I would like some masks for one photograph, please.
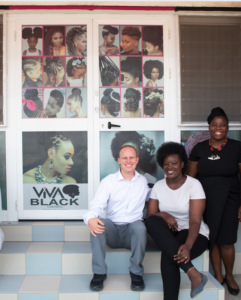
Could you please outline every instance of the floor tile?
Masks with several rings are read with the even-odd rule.
[[[88,274],[92,274],[92,255],[91,253],[87,253],[77,254],[73,253],[71,254],[62,254],[62,274],[65,275],[69,275]]]
[[[0,254],[5,254],[22,253],[26,253],[31,243],[32,242],[4,242],[2,248],[0,252]]]
[[[131,292],[133,293],[103,293],[99,295],[99,300],[114,300],[112,299],[119,300],[123,300],[123,297],[126,300],[139,300],[139,292],[134,292],[136,293]]]
[[[24,293],[22,294],[31,293],[37,293],[35,294],[42,293],[47,293],[45,294],[54,293],[58,293],[61,279],[61,278],[60,274],[59,276],[26,276],[23,282],[19,291],[19,293]]]
[[[87,228],[87,225],[82,221],[65,221],[65,226],[86,226]]]
[[[67,276],[63,275],[61,281],[59,291],[60,295],[62,293],[92,293],[96,294],[96,292],[91,291],[89,287],[90,282],[93,276],[94,275],[71,275]]]
[[[22,284],[25,277],[26,276],[0,276],[0,295],[3,294],[13,294],[18,293],[19,290]]]
[[[42,254],[49,253],[62,253],[63,245],[64,247],[64,242],[32,242],[27,252],[27,254],[34,253],[38,253]]]
[[[25,254],[1,254],[0,257],[0,275],[24,275],[26,274],[25,259]]]
[[[106,253],[106,259],[105,259],[107,266],[107,274],[127,274],[129,273],[130,261],[131,253]]]
[[[18,294],[0,294],[0,300],[18,300],[17,297],[18,299]]]
[[[157,292],[163,292],[163,286],[162,277],[160,273],[158,274],[145,274],[143,275],[143,279],[145,283],[145,287],[144,291],[140,292],[142,295],[142,293]]]
[[[62,273],[62,262],[61,254],[26,254],[26,275],[61,275]]]
[[[68,293],[66,294],[59,294],[59,300],[99,300],[99,293],[78,293],[72,294]]]
[[[90,232],[88,226],[65,226],[64,231],[65,229],[65,241],[90,241]]]
[[[104,283],[104,289],[99,293],[112,293],[125,292],[129,292],[131,291],[130,287],[131,283],[130,275],[128,274],[124,274],[126,275],[111,275],[107,276],[107,280]]]
[[[31,221],[4,221],[0,223],[0,226],[30,226],[34,223]]]
[[[140,300],[158,300],[156,299],[160,300],[163,299],[163,292],[148,292],[144,293],[140,292]]]
[[[63,246],[62,254],[63,253],[92,253],[91,246],[90,242],[65,242]]]
[[[161,253],[159,252],[146,252],[143,263],[144,268],[144,272],[147,273],[160,273],[160,267]]]
[[[218,297],[218,290],[204,290],[203,292],[198,295],[196,299],[199,300],[219,300]],[[179,300],[191,300],[190,293],[190,291],[180,291],[179,296]]]
[[[33,224],[31,225],[36,226],[36,225],[43,226],[58,226],[63,225],[61,226],[65,225],[65,222],[54,221],[46,222],[48,221],[44,221],[42,222],[33,222]]]
[[[241,225],[239,225],[238,233],[237,237],[237,241],[234,246],[235,246],[235,252],[241,252]],[[240,272],[241,274],[241,271]]]
[[[5,242],[9,242],[26,241],[32,241],[32,226],[15,226],[9,225],[11,226],[5,225],[7,226],[0,226],[0,227],[3,231],[5,236]]]
[[[18,300],[58,300],[58,294],[19,294],[18,296]]]
[[[60,225],[56,226],[52,225],[44,226],[46,225],[35,225],[37,226],[32,226],[33,230],[33,241],[64,241],[64,226]]]

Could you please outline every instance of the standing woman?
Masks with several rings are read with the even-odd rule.
[[[45,36],[44,43],[44,55],[52,55],[54,56],[65,55],[64,36],[64,27],[60,26],[58,27],[51,27],[47,32]],[[48,27],[45,27],[45,31],[46,29]]]
[[[189,158],[189,167],[186,175],[193,177],[197,177],[203,186],[206,196],[206,208],[204,214],[204,219],[210,230],[210,256],[216,279],[222,284],[227,283],[230,294],[237,296],[239,292],[239,288],[232,275],[235,256],[234,244],[237,240],[237,234],[238,224],[241,220],[240,193],[240,187],[238,173],[241,173],[241,142],[227,138],[227,133],[229,128],[228,123],[228,117],[222,108],[216,106],[211,112],[207,119],[209,126],[209,130],[211,137],[208,141],[201,142],[194,147]],[[221,270],[221,259],[225,267],[226,275],[223,280]]]

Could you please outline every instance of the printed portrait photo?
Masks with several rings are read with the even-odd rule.
[[[43,27],[41,26],[33,27],[30,26],[26,27],[22,27],[22,55],[25,56],[41,56],[42,54],[42,48],[43,44],[42,41]]]
[[[87,158],[87,132],[80,132],[76,131],[74,132],[23,132],[23,184],[41,184],[46,183],[50,184],[79,183],[88,183]]]
[[[87,118],[87,88],[67,88],[66,90],[67,104],[67,118]]]
[[[125,117],[130,117],[132,118],[137,117],[142,117],[142,113],[143,107],[142,109],[143,104],[142,99],[142,88],[123,88],[121,89],[122,103],[122,117],[127,118]]]
[[[66,51],[66,55],[71,55],[75,56],[83,55],[87,55],[87,29],[86,25],[82,26],[66,26],[66,43],[67,47]]]
[[[5,131],[1,131],[0,134],[0,188],[2,203],[2,210],[7,210],[7,198],[6,173],[6,150],[5,135]]]
[[[165,116],[164,111],[164,89],[152,88],[145,88],[144,91],[144,117],[163,117]]]
[[[116,117],[120,117],[120,88],[101,88],[100,91],[100,117],[106,117],[111,118]]]
[[[155,58],[143,57],[143,86],[150,87],[164,87],[164,70],[163,57],[157,58]]]
[[[55,56],[57,57],[44,57],[44,87],[65,87],[65,58],[63,57],[59,57]]]
[[[86,87],[87,85],[87,58],[85,57],[67,57],[66,60],[67,85],[67,86],[74,87]]]
[[[99,26],[99,55],[118,55],[120,54],[119,49],[119,26],[103,25],[105,26]]]
[[[49,89],[44,89],[44,118],[64,118],[65,116],[65,89],[57,88],[59,89],[55,89],[47,88]]]
[[[141,35],[142,37],[141,31],[141,27],[139,26],[120,26],[120,37],[121,41],[120,45],[121,55],[140,55],[142,54],[141,49]]]
[[[163,26],[142,26],[143,46],[143,55],[163,56]]]
[[[25,87],[42,87],[42,58],[40,57],[23,57],[22,60],[22,86]]]
[[[61,56],[66,55],[65,36],[65,27],[63,26],[44,26],[44,55],[55,56]]]
[[[135,148],[138,153],[139,157],[139,162],[136,169],[139,173],[145,176],[149,184],[155,184],[156,181],[164,178],[164,174],[162,168],[157,164],[155,156],[157,149],[161,146],[164,141],[164,131],[106,131],[101,131],[100,134],[100,178],[101,180],[108,175],[117,172],[119,168],[118,160],[119,152],[120,148],[124,145],[130,145]]]
[[[107,56],[109,57],[104,56],[100,56],[99,58],[100,78],[100,86],[119,86],[120,84],[120,68],[119,57],[117,56]]]
[[[124,56],[126,57],[121,57],[121,86],[131,87],[135,87],[142,86],[142,57],[138,57]]]
[[[22,118],[42,118],[43,116],[43,114],[42,89],[38,89],[37,88],[33,89],[22,89]]]

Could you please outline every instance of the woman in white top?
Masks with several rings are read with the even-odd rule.
[[[204,223],[202,218],[206,203],[205,194],[199,181],[191,177],[185,175],[188,159],[184,147],[180,144],[172,142],[168,142],[163,144],[158,150],[156,155],[158,164],[163,168],[166,178],[157,182],[154,186],[152,190],[148,205],[146,225],[148,232],[162,251],[161,268],[164,290],[164,300],[177,300],[180,286],[180,272],[179,267],[187,274],[191,282],[191,299],[203,291],[204,287],[208,280],[205,275],[197,271],[191,262],[191,260],[199,256],[206,250],[208,245],[209,231],[208,226]]]

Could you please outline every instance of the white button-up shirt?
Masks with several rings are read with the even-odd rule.
[[[119,170],[117,173],[109,175],[102,180],[95,195],[94,199],[90,203],[88,212],[84,216],[84,222],[88,225],[89,219],[94,218],[99,218],[101,215],[104,209],[106,209],[106,218],[112,220],[114,223],[119,224],[131,223],[138,220],[142,220],[143,214],[143,210],[145,203],[146,199],[149,195],[150,189],[148,186],[148,183],[145,177],[136,171],[134,177],[130,180],[125,180]]]

